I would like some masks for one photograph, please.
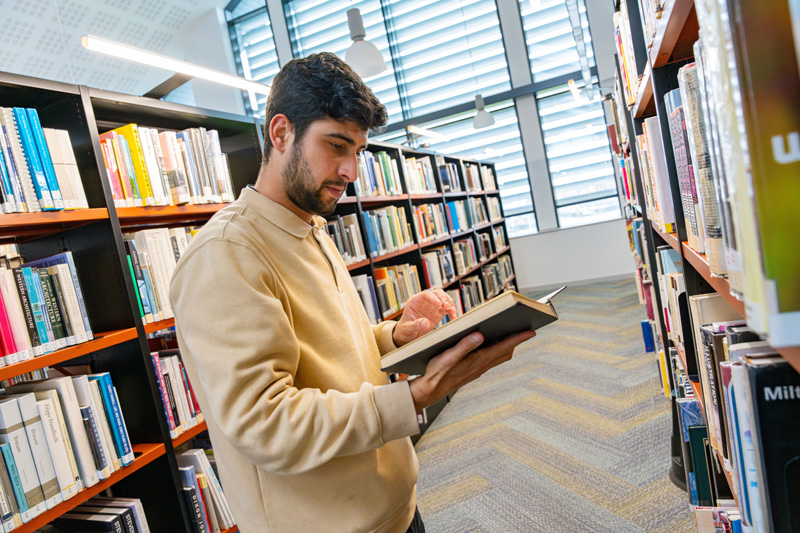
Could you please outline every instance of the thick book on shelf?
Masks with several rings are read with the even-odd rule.
[[[414,375],[422,375],[431,359],[457,344],[464,337],[478,330],[484,337],[483,346],[488,346],[504,338],[526,330],[536,330],[558,319],[558,315],[550,301],[563,287],[539,300],[533,300],[511,290],[475,308],[454,320],[383,356],[381,362],[383,371],[391,373],[397,372]]]

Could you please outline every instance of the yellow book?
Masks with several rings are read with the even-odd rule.
[[[136,124],[128,124],[113,130],[128,141],[129,146],[136,179],[142,200],[145,206],[150,206],[155,205],[153,193],[148,173],[143,150],[137,126]]]

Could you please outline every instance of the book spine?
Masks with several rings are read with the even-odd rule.
[[[137,288],[137,292],[141,300],[142,309],[144,314],[145,322],[152,322],[154,313],[147,289],[144,277],[139,260],[137,251],[133,242],[129,240],[125,240],[125,246],[129,256],[133,270],[133,278]]]
[[[122,128],[120,134],[128,140],[128,148],[130,152],[131,161],[136,178],[136,183],[144,204],[147,206],[154,205],[154,198],[143,150],[141,138],[136,124],[131,124]]]
[[[11,155],[10,160],[18,177],[24,205],[22,211],[35,212],[41,211],[41,207],[35,191],[32,178],[29,171],[22,146],[18,129],[16,125],[12,110],[8,108],[0,108],[0,121],[3,125],[4,139]]]
[[[89,318],[80,283],[71,250],[57,256],[58,260],[57,263],[66,263],[71,273],[75,293],[83,320],[88,341],[94,338],[92,330],[89,322]]]
[[[80,409],[82,420],[90,446],[90,448],[95,465],[98,471],[98,475],[102,480],[106,475],[101,475],[108,466],[106,458],[100,445],[100,436],[94,420],[91,406],[82,406]]]
[[[183,489],[185,495],[189,506],[192,511],[193,523],[196,533],[208,533],[202,518],[202,513],[196,487],[192,486],[184,486]]]
[[[37,110],[32,108],[25,109],[27,114],[32,135],[37,152],[40,158],[42,169],[56,209],[62,209],[65,207],[60,188],[58,183],[49,149],[45,139],[43,130],[38,115]]]
[[[37,409],[41,420],[48,449],[53,461],[56,477],[62,498],[66,500],[77,494],[78,489],[70,465],[70,460],[58,420],[54,411],[55,407],[52,401],[47,399],[37,401]]]
[[[46,508],[50,510],[63,501],[56,476],[54,462],[47,445],[47,440],[35,398],[33,394],[27,394],[17,397],[18,404],[31,452],[37,475],[44,497]]]
[[[160,357],[158,353],[154,352],[150,354],[154,364],[155,372],[159,385],[159,389],[162,399],[162,403],[168,422],[170,431],[170,435],[173,439],[178,436],[177,425],[175,421],[167,392],[167,388],[161,367]]]
[[[134,291],[137,303],[137,307],[139,311],[139,315],[145,324],[147,322],[145,318],[146,315],[142,303],[141,297],[137,288],[135,286]],[[136,281],[133,264],[130,255],[127,255],[126,257],[131,277],[134,282]]]
[[[13,113],[19,135],[20,141],[28,168],[40,206],[44,210],[54,210],[55,208],[52,196],[48,186],[44,172],[35,145],[25,111],[21,108],[12,108]]]
[[[118,441],[118,452],[123,465],[130,464],[134,458],[133,453],[128,440],[122,413],[110,376],[107,374],[103,374],[98,378],[102,395],[110,416],[112,432]]]
[[[122,465],[116,450],[114,442],[113,433],[110,426],[109,417],[103,403],[99,382],[95,380],[89,380],[87,376],[87,379],[93,400],[92,404],[97,407],[97,421],[102,429],[101,436],[103,439],[104,449],[110,462],[109,471],[112,472],[121,469]]]
[[[57,270],[51,267],[48,269],[49,275],[49,286],[50,292],[53,298],[62,321],[66,336],[68,345],[73,345],[77,343],[77,339],[74,330],[73,325],[66,306],[66,300],[62,288]]]
[[[29,522],[32,518],[23,488],[18,470],[10,446],[7,442],[0,445],[0,453],[2,454],[12,487],[13,491],[20,513],[21,518],[24,523]]]
[[[68,264],[60,263],[47,268],[54,277],[54,282],[60,289],[62,295],[65,311],[64,315],[69,317],[73,332],[77,343],[82,343],[89,340],[77,296],[71,273]]]
[[[44,304],[44,308],[47,314],[47,319],[50,325],[50,331],[55,342],[55,348],[60,349],[65,348],[68,344],[66,333],[57,304],[51,290],[50,276],[46,268],[38,268],[35,273],[39,279],[39,285]]]
[[[41,342],[42,353],[48,353],[53,350],[45,323],[44,314],[42,304],[39,300],[38,293],[35,289],[33,275],[30,266],[21,268],[24,279],[24,283],[26,290],[26,294],[29,298],[31,311],[39,338]]]
[[[165,373],[163,377],[172,412],[172,415],[176,425],[176,430],[178,434],[182,433],[186,427],[185,421],[181,419],[180,413],[175,395],[171,377],[169,373]]]

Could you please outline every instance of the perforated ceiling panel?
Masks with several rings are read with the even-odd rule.
[[[198,20],[215,8],[227,6],[228,0],[0,0],[0,71],[10,72],[130,94],[143,94],[170,77],[173,73],[85,50],[80,44],[80,36],[89,34],[180,59],[185,59],[186,42],[191,38]]]

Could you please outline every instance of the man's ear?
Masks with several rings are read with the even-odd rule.
[[[294,137],[294,129],[292,124],[286,116],[282,114],[276,114],[269,123],[268,132],[273,148],[282,153],[286,150],[291,143]]]

